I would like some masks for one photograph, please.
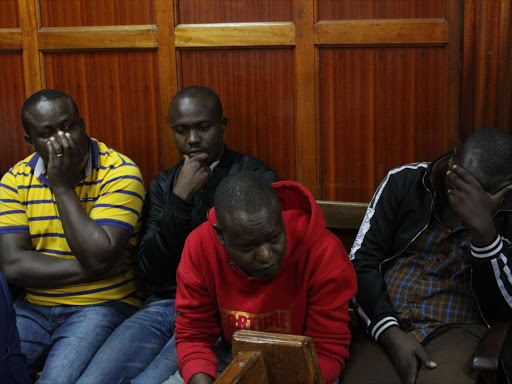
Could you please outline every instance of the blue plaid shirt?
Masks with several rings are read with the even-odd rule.
[[[468,230],[462,227],[454,230],[449,230],[437,221],[433,214],[429,225],[416,240],[411,243],[401,256],[397,257],[394,263],[386,272],[384,276],[388,293],[397,315],[400,326],[405,331],[411,334],[420,341],[436,328],[445,324],[462,323],[469,324],[483,322],[478,312],[478,306],[473,296],[471,286],[471,268],[469,260],[470,254],[470,235]]]

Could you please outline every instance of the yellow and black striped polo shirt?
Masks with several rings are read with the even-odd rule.
[[[54,195],[47,179],[44,162],[36,152],[24,160],[19,162],[4,175],[0,183],[0,235],[14,233],[29,233],[35,251],[54,257],[71,259],[75,258],[68,245],[59,214]],[[137,166],[128,158],[94,139],[90,139],[90,155],[84,178],[77,185],[75,190],[87,214],[101,226],[114,226],[122,228],[131,233],[130,243],[137,246],[144,195],[144,187],[141,174]],[[140,285],[133,270],[122,275],[92,283],[79,284],[53,289],[34,289],[26,287],[27,299],[33,304],[49,306],[60,305],[85,305],[96,304],[110,300],[118,300],[140,306],[143,300],[138,296]]]

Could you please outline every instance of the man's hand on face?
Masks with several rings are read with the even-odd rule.
[[[496,238],[496,231],[493,220],[493,216],[505,193],[512,189],[512,185],[508,185],[497,192],[493,194],[487,193],[479,182],[468,172],[463,168],[459,166],[450,164],[447,174],[453,187],[448,192],[448,197],[453,208],[460,219],[467,228],[471,231],[472,241],[476,246],[484,246],[489,244]]]
[[[83,171],[89,159],[89,153],[82,154],[75,144],[70,134],[59,132],[58,139],[52,137],[47,143],[48,152],[49,158],[47,166],[47,173],[48,179],[54,191],[61,189],[73,189],[79,181]]]
[[[408,335],[396,326],[392,326],[384,331],[380,336],[379,340],[384,347],[388,355],[391,359],[402,380],[402,384],[414,384],[421,364],[428,368],[434,369],[437,365],[431,358],[427,351],[423,347],[414,337]]]
[[[184,154],[184,162],[180,172],[175,186],[172,192],[182,199],[187,201],[191,199],[195,194],[201,190],[208,181],[212,174],[211,170],[206,162],[208,156],[205,152],[201,154],[193,157],[190,157]]]

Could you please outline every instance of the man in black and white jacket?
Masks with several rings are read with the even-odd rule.
[[[512,187],[512,137],[499,129],[489,128],[480,130],[462,143],[453,153],[449,153],[432,162],[409,164],[390,171],[375,193],[350,254],[358,276],[358,292],[355,303],[371,337],[354,332],[350,358],[342,380],[347,383],[452,383],[476,383],[476,373],[471,371],[471,362],[475,348],[492,321],[512,319],[512,193],[507,193]],[[502,361],[510,379],[512,338],[509,334]],[[367,369],[370,361],[373,369]],[[508,382],[504,374],[502,381]]]

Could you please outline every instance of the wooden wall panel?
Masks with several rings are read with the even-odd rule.
[[[106,25],[130,25],[155,24],[156,20],[155,13],[155,0],[50,0],[41,0],[41,19],[43,27],[95,26]]]
[[[250,22],[267,22],[288,21],[292,21],[292,0],[231,0],[227,1],[223,0],[179,0],[179,23],[184,24],[209,23]]]
[[[22,105],[25,99],[25,88],[23,74],[23,59],[21,53],[0,53],[0,134],[1,138],[0,143],[0,175],[4,173],[11,167],[30,153],[24,142],[23,135],[23,130],[20,119],[20,113]]]
[[[320,71],[320,127],[323,200],[369,201],[376,187],[391,168],[409,162],[429,160],[450,149],[457,139],[450,137],[450,130],[446,128],[445,117],[446,100],[445,96],[446,76],[444,72],[446,58],[445,49],[440,47],[422,48],[332,48],[320,49],[319,59]]]
[[[261,159],[274,168],[282,179],[295,179],[296,172],[295,168],[294,101],[294,58],[292,49],[249,49],[245,50],[186,50],[181,52],[182,87],[193,85],[202,85],[210,87],[218,93],[223,104],[224,114],[229,120],[225,138],[228,145],[235,150],[250,154]]]
[[[18,0],[0,0],[0,28],[19,28],[20,23],[19,19]]]
[[[445,16],[445,2],[454,0],[318,0],[318,8],[319,20],[334,20],[357,19],[391,19],[414,18],[441,18]]]
[[[68,93],[76,100],[81,114],[85,118],[87,132],[92,136],[104,142],[109,146],[130,157],[141,168],[146,184],[158,173],[160,154],[159,148],[160,110],[158,87],[157,56],[155,51],[122,51],[118,52],[45,53],[47,87],[60,89]]]
[[[486,126],[495,126],[512,133],[512,6],[509,0],[466,0],[465,4],[464,39],[463,58],[461,115],[462,125],[461,136],[466,137],[479,128]]]

